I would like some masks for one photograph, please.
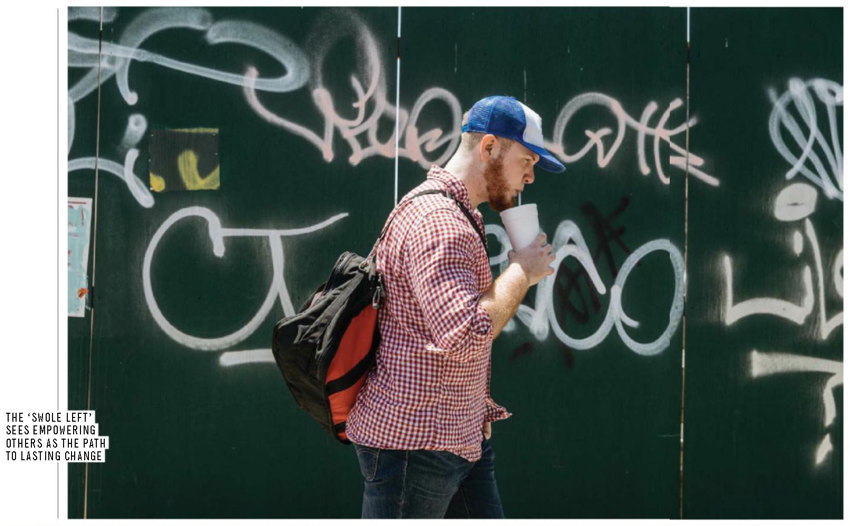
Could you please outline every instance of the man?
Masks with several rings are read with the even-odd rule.
[[[509,265],[494,282],[484,242],[484,223],[477,206],[487,201],[497,212],[509,208],[526,184],[534,182],[534,165],[558,173],[565,169],[544,147],[540,117],[513,97],[494,96],[479,100],[465,116],[460,147],[444,168],[432,166],[425,182],[408,194],[394,210],[385,236],[376,251],[377,267],[383,278],[386,299],[377,316],[381,338],[375,364],[350,413],[345,433],[355,446],[365,483],[362,518],[504,517],[493,469],[493,453],[489,443],[491,422],[511,416],[490,398],[491,343],[514,314],[529,288],[553,272],[554,253],[542,233],[529,247],[508,252]],[[451,198],[438,194],[410,197],[425,190],[447,191]]]

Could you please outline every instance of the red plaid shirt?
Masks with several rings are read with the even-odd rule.
[[[384,449],[420,449],[449,451],[470,461],[479,460],[483,423],[507,418],[511,415],[489,397],[493,321],[479,305],[480,296],[493,283],[488,256],[476,231],[454,201],[438,194],[422,196],[406,202],[411,195],[428,189],[447,190],[471,211],[482,232],[484,228],[481,212],[471,209],[468,192],[464,184],[450,173],[433,165],[426,181],[408,194],[394,212],[395,217],[377,251],[377,267],[383,278],[386,296],[377,316],[381,337],[375,365],[359,394],[346,426],[346,435],[353,443]]]

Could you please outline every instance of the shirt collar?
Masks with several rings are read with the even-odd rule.
[[[445,184],[447,190],[470,211],[478,211],[472,209],[468,190],[466,186],[463,182],[450,172],[436,165],[432,165],[427,175],[427,178],[439,181]]]

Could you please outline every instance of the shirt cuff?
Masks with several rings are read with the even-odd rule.
[[[490,422],[507,419],[513,414],[508,412],[505,408],[495,403],[492,398],[488,397],[485,404],[485,422]]]

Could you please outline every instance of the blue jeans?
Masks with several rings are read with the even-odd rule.
[[[362,508],[362,518],[505,518],[494,474],[494,454],[487,439],[482,442],[482,456],[477,462],[470,462],[449,452],[424,450],[394,450],[378,449],[354,444],[362,475],[365,481]]]

